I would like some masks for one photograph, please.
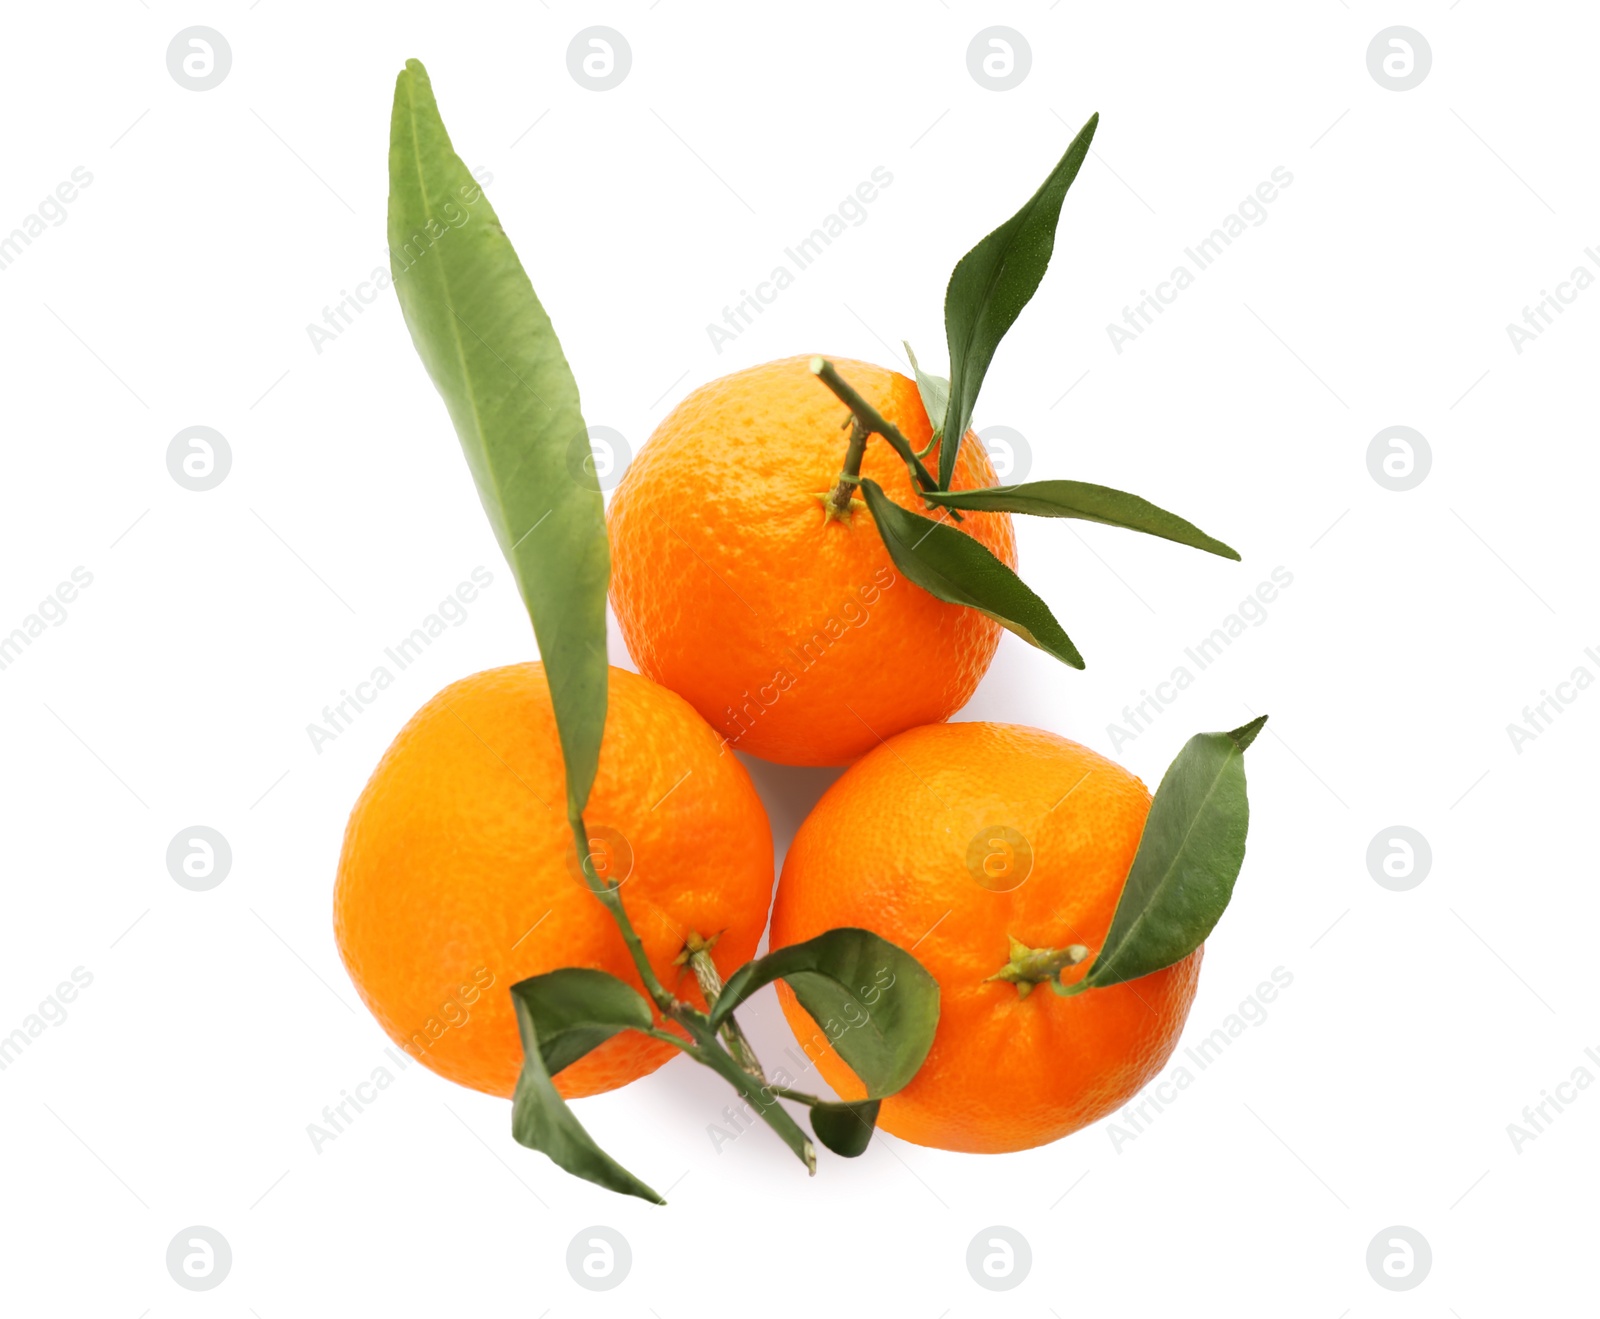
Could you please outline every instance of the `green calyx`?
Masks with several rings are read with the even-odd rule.
[[[1009,961],[998,972],[986,978],[985,982],[998,981],[1015,984],[1019,998],[1026,998],[1037,984],[1058,980],[1062,971],[1083,961],[1089,955],[1085,945],[1075,944],[1060,949],[1048,947],[1032,949],[1013,936],[1009,936]]]
[[[673,966],[689,966],[695,954],[706,953],[713,949],[721,936],[721,931],[705,939],[692,929],[686,934],[684,946],[674,959]]]
[[[823,508],[825,526],[836,520],[849,525],[856,510],[862,507],[861,502],[847,496],[844,503],[839,503],[836,489],[816,494]]]

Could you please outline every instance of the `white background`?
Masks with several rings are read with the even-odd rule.
[[[94,181],[0,276],[6,443],[0,631],[10,631],[78,565],[94,582],[0,677],[0,787],[8,848],[0,945],[0,1033],[19,1027],[77,966],[94,982],[0,1077],[6,1153],[0,1310],[45,1315],[688,1315],[696,1312],[983,1314],[1493,1315],[1590,1311],[1599,1092],[1587,1089],[1519,1150],[1506,1127],[1581,1066],[1600,1077],[1593,946],[1600,913],[1589,834],[1598,689],[1517,752],[1506,727],[1600,646],[1593,588],[1594,370],[1600,291],[1587,291],[1519,355],[1505,329],[1600,243],[1592,138],[1594,13],[1488,4],[998,5],[334,5],[122,3],[9,9],[1,233],[82,165]],[[967,716],[1039,724],[1111,752],[1110,725],[1280,564],[1294,585],[1118,757],[1152,784],[1188,735],[1273,714],[1249,759],[1254,828],[1236,900],[1210,943],[1186,1044],[1211,1033],[1279,966],[1294,983],[1144,1131],[1118,1143],[1110,1123],[1014,1157],[946,1155],[881,1137],[858,1162],[826,1156],[814,1181],[764,1131],[712,1150],[725,1087],[685,1059],[578,1111],[605,1146],[671,1199],[661,1210],[576,1182],[510,1140],[508,1106],[413,1068],[319,1154],[305,1127],[381,1061],[386,1039],[358,1003],[331,939],[330,890],[345,815],[383,747],[416,707],[453,678],[533,655],[530,630],[390,291],[319,354],[305,327],[383,263],[389,99],[407,56],[426,61],[455,144],[488,187],[567,348],[590,420],[640,442],[689,388],[744,365],[814,350],[895,363],[901,336],[942,365],[942,289],[953,261],[1030,194],[1091,110],[1103,114],[1094,154],[1067,200],[1053,267],[990,372],[976,420],[1027,436],[1035,475],[1105,481],[1171,506],[1244,551],[1239,565],[1090,524],[1020,524],[1022,564],[1089,658],[1075,674],[1008,635]],[[318,755],[305,728],[479,564],[496,575],[467,618]],[[894,183],[738,341],[715,352],[705,328],[880,164]],[[1105,329],[1280,165],[1293,185],[1120,355]],[[616,1291],[586,1292],[566,1272],[567,1243],[592,1223],[627,1236],[633,1271]],[[994,1223],[1030,1240],[1032,1275],[1005,1295],[980,1289],[966,1271],[968,1241]],[[216,1291],[186,1292],[166,1272],[167,1242],[194,1223],[224,1234],[234,1265]],[[234,851],[228,879],[199,894],[168,877],[167,842],[195,823],[221,830]],[[1364,1263],[1373,1235],[1399,1223],[1432,1244],[1432,1274],[1406,1294],[1379,1288]],[[567,73],[567,43],[591,23],[624,33],[634,63],[620,87],[597,94]],[[990,23],[1024,34],[1033,68],[1014,91],[988,91],[967,73],[967,44]],[[167,444],[192,424],[222,431],[233,455],[227,480],[198,494],[168,476]],[[1368,74],[1367,44],[1392,23],[1424,33],[1434,62],[1419,87],[1395,93]],[[195,93],[168,74],[167,43],[191,23],[221,31],[234,59],[219,87]],[[1419,487],[1396,494],[1368,474],[1368,441],[1393,424],[1425,434],[1433,466]],[[1368,842],[1401,823],[1431,842],[1432,870],[1411,892],[1386,891],[1368,873]],[[753,766],[782,845],[831,774]],[[789,1036],[768,995],[749,1027],[774,1054]]]

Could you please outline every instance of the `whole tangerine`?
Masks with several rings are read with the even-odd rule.
[[[861,759],[829,788],[798,831],[784,863],[773,914],[771,944],[778,949],[840,926],[863,927],[911,951],[940,985],[940,1016],[930,1054],[908,1087],[882,1101],[878,1125],[913,1143],[968,1152],[1016,1151],[1052,1141],[1112,1113],[1155,1076],[1175,1049],[1195,993],[1202,950],[1165,969],[1132,981],[1061,997],[1045,983],[1053,976],[1068,986],[1082,979],[1103,943],[1137,849],[1152,799],[1140,780],[1108,759],[1053,733],[1012,725],[964,722],[922,727],[901,734]],[[824,1078],[844,1099],[864,1098],[864,1088],[788,989],[778,985],[783,1012]]]
[[[419,710],[390,745],[351,812],[334,891],[338,950],[361,997],[390,1037],[440,1075],[487,1093],[511,1096],[521,1068],[522,1051],[509,988],[518,980],[570,965],[604,970],[644,990],[613,919],[587,885],[565,813],[565,774],[547,682],[539,662],[483,671],[448,686]],[[714,957],[726,975],[753,955],[765,925],[773,880],[772,840],[765,811],[745,769],[682,698],[636,674],[612,667],[599,768],[585,815],[597,875],[622,884],[621,894],[657,977],[684,1000],[705,1007],[698,986],[673,963],[690,933],[716,939]],[[628,1030],[559,1072],[554,1084],[568,1098],[597,1094],[648,1074],[674,1054],[672,1045]]]
[[[849,518],[828,518],[819,498],[835,486],[844,461],[850,412],[813,374],[805,355],[739,371],[696,389],[665,419],[635,457],[616,491],[608,516],[613,562],[611,598],[628,651],[642,672],[685,697],[732,745],[757,757],[795,765],[844,765],[904,729],[946,719],[968,701],[996,652],[1001,626],[976,610],[940,601],[898,573],[862,500],[853,499]],[[840,374],[920,451],[933,433],[915,383],[906,376],[861,361],[833,359]],[[880,436],[868,440],[860,474],[877,482],[894,502],[930,517],[918,497],[903,461]],[[966,513],[960,527],[1013,569],[1017,553],[1009,514]],[[978,437],[969,431],[956,459],[952,489],[995,485],[996,475]],[[937,471],[937,445],[925,461]]]

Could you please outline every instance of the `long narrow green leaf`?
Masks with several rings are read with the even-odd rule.
[[[1062,203],[1088,152],[1098,121],[1097,113],[1089,119],[1040,188],[1016,214],[982,240],[957,263],[946,290],[945,315],[951,375],[949,403],[941,432],[951,441],[941,445],[939,487],[948,490],[959,445],[971,420],[978,394],[998,344],[1038,288],[1051,258]]]
[[[930,1050],[938,1019],[940,993],[936,982],[911,953],[867,930],[841,928],[771,953],[742,967],[728,980],[710,1017],[715,1028],[756,990],[780,978],[785,980],[842,1058],[866,1086],[869,1096],[880,1097],[896,1092],[910,1081]]]
[[[664,1199],[605,1153],[582,1126],[555,1088],[545,1060],[548,1046],[560,1068],[624,1029],[648,1029],[653,1021],[648,1005],[630,986],[604,973],[570,968],[514,984],[511,991],[524,1053],[523,1067],[513,1096],[512,1127],[515,1140],[544,1154],[565,1171],[614,1191],[664,1205]],[[541,1021],[553,1033],[548,1045],[538,1033]]]
[[[1228,904],[1244,858],[1249,816],[1243,755],[1267,720],[1265,715],[1231,732],[1200,734],[1190,739],[1165,773],[1155,795],[1134,860],[1103,945],[1080,985],[1087,990],[1140,978],[1181,961],[1204,942]]]
[[[415,345],[452,418],[486,512],[530,613],[553,700],[566,769],[569,817],[577,819],[593,783],[606,711],[605,603],[610,564],[602,504],[575,381],[547,316],[489,201],[451,145],[422,63],[412,59],[397,79],[391,124],[388,238],[395,289]]]
[[[1234,560],[1241,558],[1235,549],[1211,537],[1186,520],[1135,495],[1104,486],[1068,480],[1045,480],[1008,486],[956,491],[929,492],[923,496],[931,503],[950,508],[1086,520],[1146,533]]]
[[[894,504],[874,481],[865,478],[860,486],[890,556],[906,578],[941,600],[977,609],[1030,643],[1077,669],[1085,667],[1082,656],[1045,604],[1016,574],[977,540],[947,524],[928,519]]]

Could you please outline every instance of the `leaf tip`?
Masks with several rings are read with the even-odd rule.
[[[1268,715],[1262,715],[1237,729],[1232,730],[1227,734],[1241,752],[1245,751],[1254,741],[1268,719]]]

